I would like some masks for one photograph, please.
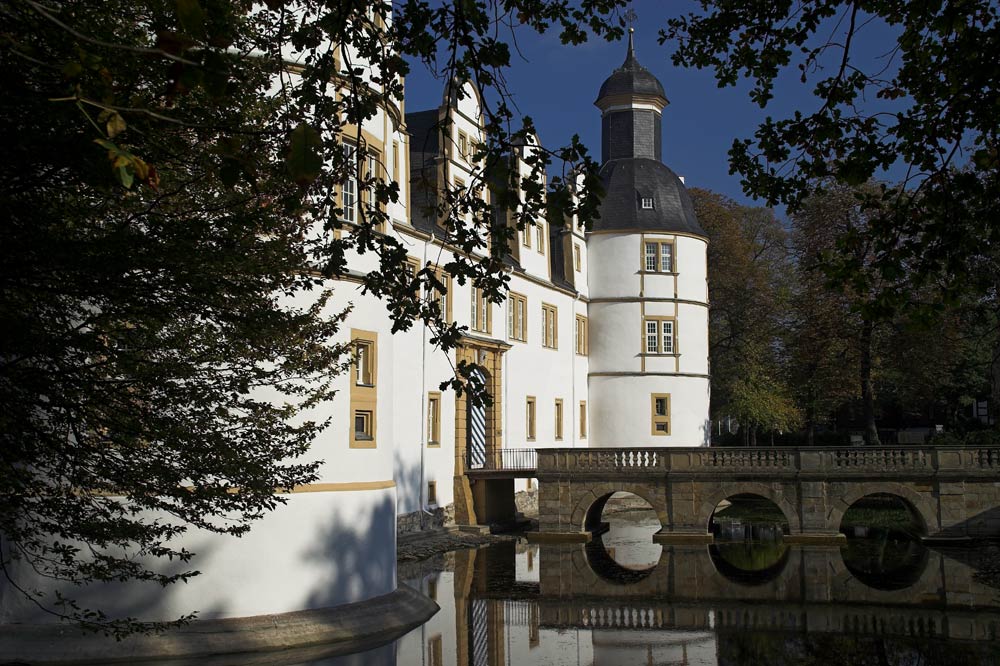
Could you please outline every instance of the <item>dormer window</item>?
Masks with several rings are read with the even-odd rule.
[[[641,197],[641,210],[654,210],[654,205],[653,198],[649,197]]]

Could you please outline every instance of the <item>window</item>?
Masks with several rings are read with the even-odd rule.
[[[372,341],[368,340],[355,340],[355,374],[356,384],[368,386],[374,385],[375,376],[374,367],[374,345]]]
[[[376,187],[380,172],[379,168],[380,166],[377,153],[369,152],[366,157],[366,167],[365,178],[368,182],[368,186],[365,193],[366,205],[369,210],[375,210],[377,202],[377,196]]]
[[[644,247],[644,262],[645,272],[659,272],[670,273],[674,272],[673,241],[658,241],[654,242],[646,241]]]
[[[528,396],[526,399],[526,439],[530,441],[534,441],[536,437],[536,401],[534,397]]]
[[[436,487],[436,481],[429,481],[427,485],[427,505],[437,505]]]
[[[343,217],[345,221],[352,223],[356,223],[358,218],[358,212],[357,208],[358,200],[358,183],[356,167],[357,153],[357,147],[349,143],[344,143],[343,146],[348,176],[343,186],[342,197]]]
[[[373,416],[372,412],[368,410],[355,410],[354,415],[354,436],[355,440],[373,440],[373,429],[372,431]]]
[[[399,145],[397,141],[394,141],[392,145],[393,180],[398,183],[399,181]]]
[[[427,595],[431,600],[436,601],[438,592],[438,582],[439,578],[438,575],[433,575],[427,579]]]
[[[443,657],[443,644],[442,635],[439,634],[432,637],[428,640],[428,666],[443,666],[444,662]]]
[[[586,401],[581,401],[579,404],[579,435],[581,439],[586,439],[587,435],[587,408]]]
[[[409,282],[411,296],[419,297],[420,285],[417,279],[417,275],[420,270],[420,265],[418,260],[412,257],[408,257],[405,261],[405,277]]]
[[[574,244],[574,263],[575,269],[578,273],[582,270],[582,257],[581,248],[579,244]]]
[[[440,412],[441,394],[437,392],[429,392],[428,397],[427,430],[427,445],[430,447],[440,447]]]
[[[576,315],[575,320],[575,346],[577,355],[587,355],[589,350],[588,319],[584,316],[580,315]]]
[[[434,277],[441,286],[433,285],[431,288],[431,297],[436,299],[442,316],[446,322],[451,322],[452,318],[450,293],[451,287],[451,279],[449,274],[442,269],[438,268],[433,270]]]
[[[646,318],[644,323],[645,349],[645,354],[671,354],[675,353],[674,335],[674,320],[671,318]]]
[[[654,210],[654,205],[653,198],[649,197],[641,197],[641,209],[646,210]]]
[[[470,151],[470,144],[468,135],[464,131],[458,130],[458,152],[461,159],[467,162],[469,161]]]
[[[376,414],[378,397],[377,380],[377,332],[351,328],[351,344],[354,352],[353,365],[353,379],[350,383],[350,405],[349,418],[353,419],[353,425],[349,426],[349,448],[376,448]]]
[[[491,331],[491,304],[484,294],[482,290],[474,287],[472,291],[471,316],[471,328],[475,331],[489,334]]]
[[[545,234],[544,223],[540,222],[536,224],[536,231],[537,249],[539,253],[544,254],[545,252]]]
[[[530,226],[526,226],[522,232],[522,242],[523,246],[530,249],[532,247],[531,230]]]
[[[554,426],[555,440],[563,440],[563,399],[555,399],[554,410],[554,417],[555,421]]]
[[[665,436],[670,434],[670,394],[663,394],[655,393],[651,395],[651,434],[655,436]]]
[[[542,343],[543,347],[554,349],[558,348],[558,334],[557,307],[542,303],[542,310],[543,338]]]
[[[527,322],[526,323],[527,304],[527,300],[525,296],[510,291],[508,298],[508,338],[512,340],[522,341],[526,341]]]

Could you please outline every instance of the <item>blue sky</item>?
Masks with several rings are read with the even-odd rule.
[[[819,107],[810,86],[799,83],[797,69],[779,78],[774,99],[764,111],[749,100],[747,82],[724,89],[718,88],[711,71],[679,68],[670,63],[672,44],[657,44],[658,29],[666,26],[666,19],[696,6],[685,0],[635,0],[633,6],[638,16],[635,35],[636,53],[640,62],[661,80],[670,103],[663,113],[663,161],[686,180],[688,186],[710,189],[749,204],[751,200],[742,193],[738,175],[729,175],[728,151],[735,138],[751,138],[757,125],[769,115],[783,117],[798,109],[808,113]],[[627,47],[624,41],[610,43],[594,38],[580,46],[562,46],[555,30],[540,36],[525,28],[517,33],[520,56],[517,52],[507,80],[520,112],[533,118],[543,144],[553,149],[568,144],[573,134],[578,134],[596,159],[600,158],[600,113],[592,104],[603,81],[624,59]],[[423,110],[439,105],[443,87],[417,62],[407,80],[407,111]],[[872,24],[856,38],[855,50],[862,61],[878,57],[891,43],[891,32],[883,25]]]

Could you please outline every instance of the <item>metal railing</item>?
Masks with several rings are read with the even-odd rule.
[[[471,449],[467,451],[466,462],[468,471],[486,471],[490,472],[511,471],[528,471],[537,469],[537,449],[520,449],[504,448],[493,452],[476,452]]]

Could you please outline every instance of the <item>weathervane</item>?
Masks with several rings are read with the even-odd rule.
[[[634,25],[638,18],[637,14],[634,9],[634,8],[630,6],[627,11],[623,14],[623,18],[629,23],[629,32],[632,33],[634,32]]]

